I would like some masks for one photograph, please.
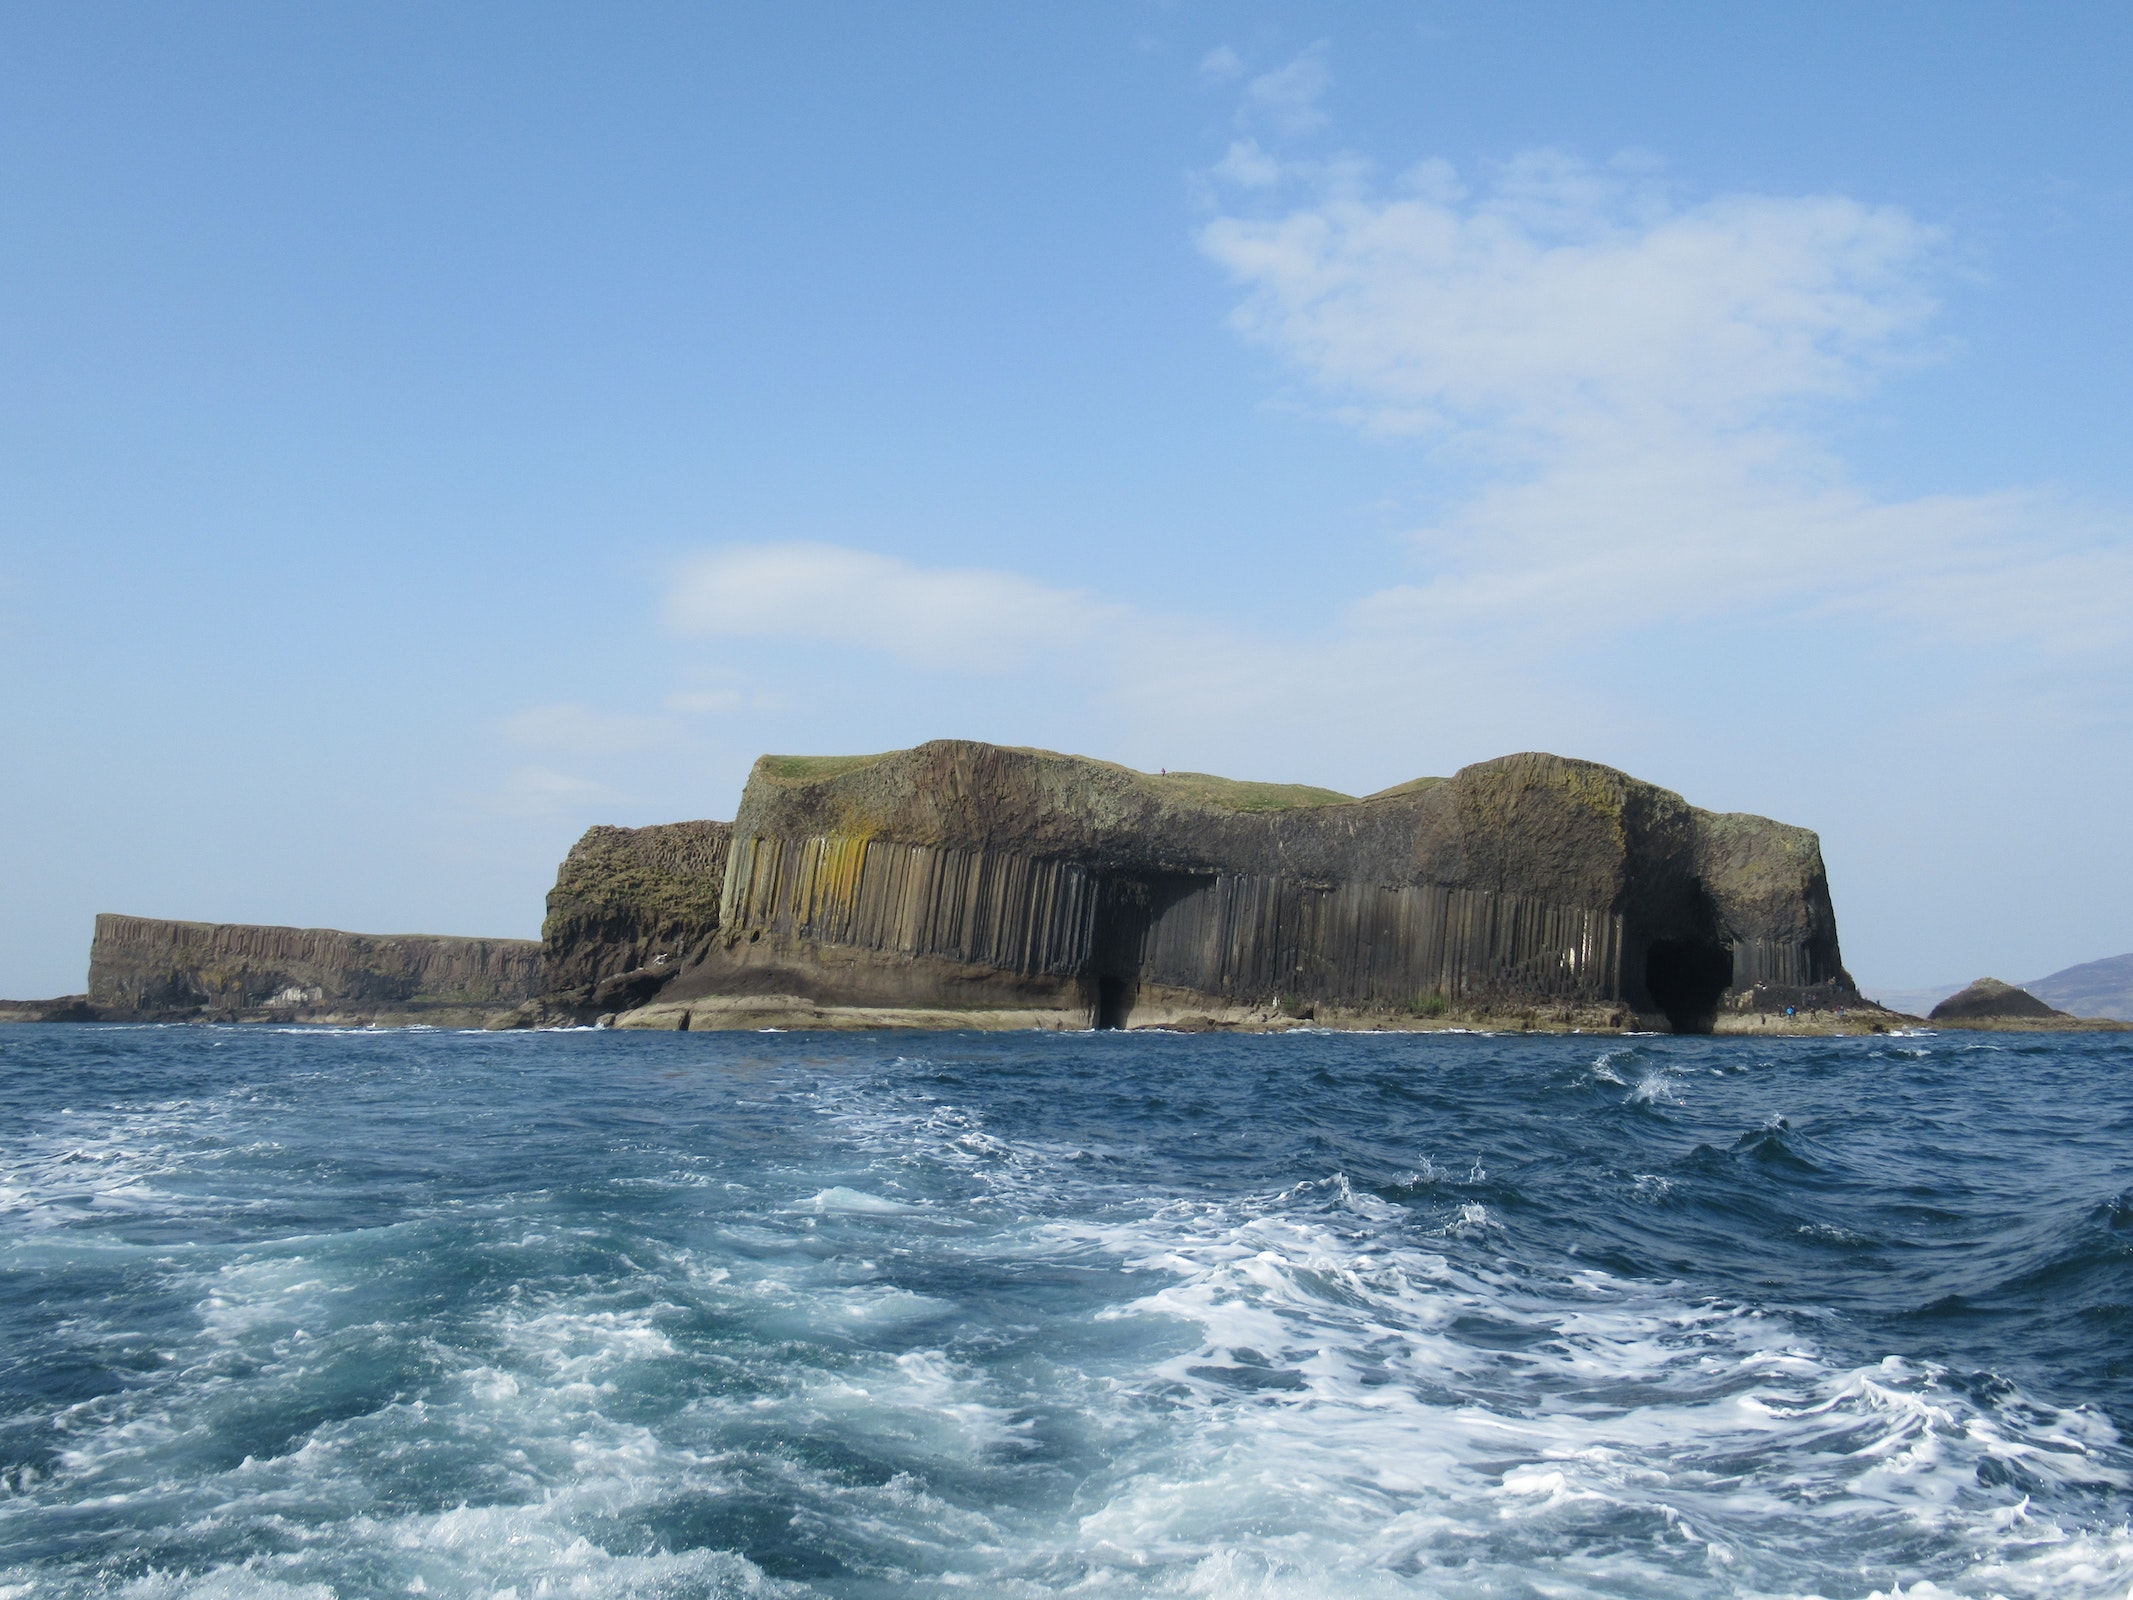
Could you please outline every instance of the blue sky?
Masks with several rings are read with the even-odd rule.
[[[534,934],[555,862],[584,825],[730,815],[756,753],[882,749],[953,734],[1363,792],[1514,749],[1607,760],[1714,808],[1766,812],[1822,833],[1850,967],[1871,986],[2034,975],[2133,947],[2133,854],[2125,845],[2133,560],[2132,14],[2117,6],[1908,5],[260,6],[19,5],[0,17],[0,994],[78,989],[95,911],[413,931]]]

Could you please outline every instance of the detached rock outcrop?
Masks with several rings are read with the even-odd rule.
[[[703,956],[719,927],[719,906],[731,837],[729,823],[694,821],[632,829],[599,825],[585,832],[566,857],[548,899],[542,939],[542,1009],[552,1015],[585,1019],[645,1004],[693,957]]]
[[[90,963],[87,1009],[102,1020],[270,1020],[462,1023],[532,999],[540,988],[540,944],[527,940],[353,934],[337,930],[187,922],[106,914],[97,916]]]
[[[1824,865],[1813,833],[1757,817],[1712,814],[1608,767],[1541,754],[1513,755],[1359,799],[1305,786],[1244,783],[1200,774],[1152,775],[1084,758],[958,740],[873,757],[760,759],[733,826],[715,937],[659,995],[661,1010],[735,1012],[753,995],[862,1011],[985,1012],[1079,1024],[1522,1014],[1604,1025],[1639,1018],[1681,1031],[1709,1031],[1725,1017],[1811,1005],[1865,1007],[1842,967]]]
[[[2054,1008],[2023,989],[1990,977],[1983,977],[1935,1006],[1927,1018],[1935,1022],[2015,1019],[2044,1021],[2069,1018],[2069,1014]]]

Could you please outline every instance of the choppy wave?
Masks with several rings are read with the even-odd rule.
[[[325,1035],[49,1027],[0,1038],[0,1596],[621,1595],[2112,1596],[2133,1588],[2133,1448],[2122,1435],[2133,1352],[2133,1065],[2114,1041],[1828,1041],[1253,1038]]]

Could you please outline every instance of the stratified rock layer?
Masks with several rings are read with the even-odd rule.
[[[779,993],[845,1006],[1049,1009],[1116,1026],[1150,1004],[1389,1013],[1439,1008],[1626,1008],[1686,1030],[1709,1029],[1721,1011],[1860,1001],[1842,967],[1826,877],[1814,834],[1762,818],[1701,812],[1671,793],[1600,765],[1539,754],[1509,756],[1358,800],[1303,786],[1247,784],[1196,774],[1151,775],[1083,758],[957,740],[867,758],[762,758],[752,773],[734,826],[716,939],[661,999]]]
[[[2062,1019],[2068,1016],[2023,989],[1986,976],[1933,1007],[1927,1020],[1940,1021],[2003,1019]]]
[[[731,836],[731,825],[708,820],[636,828],[594,827],[581,837],[561,865],[543,926],[543,1000],[548,1007],[568,1014],[598,1014],[644,1003],[692,957],[703,955],[719,927],[719,907]]]
[[[412,1020],[433,1016],[465,1019],[526,1002],[540,991],[540,944],[530,940],[353,934],[336,930],[188,922],[105,914],[97,916],[90,963],[89,1006],[101,1017],[163,1020],[358,1017],[370,1020]]]

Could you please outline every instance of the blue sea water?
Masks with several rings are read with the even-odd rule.
[[[2113,1036],[1953,1035],[1823,1041],[1424,1036],[502,1034],[53,1026],[0,1029],[0,1597],[713,1596],[2113,1596],[2133,1583],[2133,1047]]]

